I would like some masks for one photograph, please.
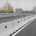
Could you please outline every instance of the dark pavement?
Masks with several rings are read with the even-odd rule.
[[[31,16],[30,12],[29,14],[28,13],[22,13],[20,12],[20,13],[16,13],[17,15],[16,16],[12,16],[13,14],[11,13],[10,14],[5,14],[4,13],[2,14],[1,12],[0,15],[8,15],[4,17],[4,16],[0,17],[0,23],[10,21],[12,20],[12,21],[18,18],[21,18],[23,16],[24,18],[25,16]],[[11,16],[8,16],[9,15],[11,14]],[[8,17],[7,16],[8,16]]]
[[[19,32],[16,36],[36,36],[36,18],[32,23],[25,28]]]
[[[5,22],[12,21],[16,19],[17,21],[17,19],[23,17],[21,16],[16,15],[18,16],[14,16],[6,17],[0,18],[0,23]],[[25,17],[25,16],[26,15],[22,16]]]

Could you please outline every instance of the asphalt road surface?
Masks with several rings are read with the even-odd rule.
[[[25,28],[19,32],[16,36],[36,36],[36,18],[32,23]]]
[[[16,16],[12,16],[13,14],[12,13],[8,14],[0,13],[0,23],[9,21],[19,18],[23,16],[25,17],[26,16],[31,16],[31,14],[29,14],[25,13],[27,14],[23,13],[20,12],[19,14],[18,12]]]
[[[23,17],[21,16],[17,16],[19,15],[15,16],[5,17],[0,18],[0,23],[5,22],[12,21],[16,19]],[[22,16],[25,17],[25,16],[26,15]]]
[[[23,36],[21,35],[26,36],[31,36],[32,34],[32,26],[31,28],[32,25],[31,24],[24,29],[23,30],[25,31],[22,31],[15,36]],[[3,18],[5,17],[1,18],[0,19],[0,23],[5,22],[11,21],[12,19],[12,21],[16,19],[23,17],[21,16],[17,16],[19,15],[15,16],[7,17]],[[25,16],[24,14],[23,16]],[[24,34],[23,35],[23,33],[24,33]]]

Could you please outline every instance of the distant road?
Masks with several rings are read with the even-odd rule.
[[[18,16],[14,16],[6,17],[0,18],[0,23],[9,21],[13,20],[12,21],[19,18],[23,17],[25,16],[20,16],[16,15]]]
[[[12,13],[8,14],[0,13],[0,23],[9,21],[13,20],[12,21],[18,18],[21,18],[23,16],[23,17],[28,16],[35,16],[31,14],[26,14],[28,13],[24,14],[26,13],[22,14],[22,13],[18,14],[15,16],[14,17]]]

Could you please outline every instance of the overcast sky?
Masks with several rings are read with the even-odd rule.
[[[32,10],[35,5],[36,7],[36,0],[17,0],[17,8],[23,8],[25,10]]]
[[[16,1],[14,0],[8,0],[8,4],[9,3],[12,5],[10,6],[16,7]],[[7,1],[7,0],[0,0],[0,7],[3,7]]]
[[[25,10],[32,10],[33,7],[36,6],[36,0],[8,0],[8,1],[11,5],[12,6],[13,6],[17,8],[23,8]],[[1,7],[5,4],[7,0],[0,0],[0,7]]]

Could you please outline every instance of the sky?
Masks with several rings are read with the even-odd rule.
[[[10,5],[16,8],[16,4],[15,0],[8,0],[8,3],[10,3]],[[7,0],[0,0],[0,8],[1,8],[6,4]]]
[[[35,5],[36,7],[36,0],[17,0],[17,8],[23,8],[25,10],[32,10]]]
[[[35,5],[36,7],[36,0],[24,0],[24,9],[27,10],[32,10]]]
[[[25,10],[32,10],[35,5],[36,7],[36,0],[8,0],[8,3],[12,4],[10,5],[16,8],[21,8]],[[3,7],[7,0],[0,0],[0,7]]]

